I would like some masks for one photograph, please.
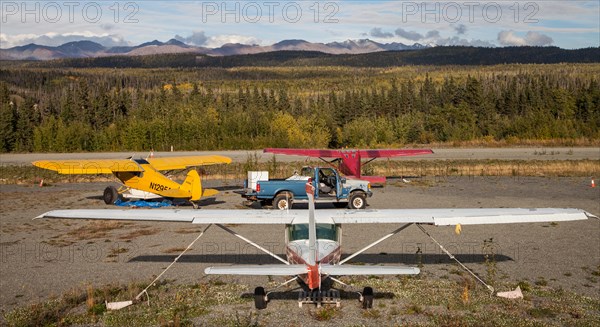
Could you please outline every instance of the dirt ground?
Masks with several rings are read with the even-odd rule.
[[[110,183],[81,183],[77,184],[60,184],[43,187],[35,185],[1,185],[0,190],[0,300],[2,314],[16,307],[44,300],[74,288],[88,285],[123,284],[148,280],[157,275],[197,236],[203,226],[180,223],[149,223],[93,222],[77,220],[31,220],[38,215],[53,209],[84,208],[108,208],[101,199],[102,190]],[[594,297],[600,297],[600,279],[594,273],[600,269],[600,221],[595,218],[584,221],[549,224],[520,224],[489,226],[464,226],[462,235],[456,235],[452,227],[425,227],[430,233],[461,261],[481,276],[486,276],[483,241],[492,239],[498,271],[497,278],[504,281],[528,281],[532,283],[542,280],[552,287],[567,289]],[[600,186],[592,189],[588,178],[496,177],[413,178],[407,183],[393,179],[384,187],[374,189],[374,195],[369,201],[370,208],[534,207],[576,207],[600,216]],[[164,277],[179,283],[194,283],[207,278],[203,273],[204,267],[221,264],[242,263],[276,263],[272,259],[213,226]],[[414,225],[356,258],[352,262],[369,264],[388,263],[423,264],[422,275],[441,277],[458,268],[435,244]],[[345,225],[343,235],[343,251],[348,255],[393,230],[396,226],[374,225]],[[235,229],[243,235],[283,255],[284,247],[281,226],[236,226]],[[209,181],[222,192],[203,203],[205,209],[242,208],[240,196],[232,192],[241,181]],[[252,287],[268,283],[265,277],[223,277],[224,280],[242,283]],[[317,209],[335,210],[325,204]],[[419,248],[423,257],[415,255]],[[294,300],[285,300],[296,306]]]

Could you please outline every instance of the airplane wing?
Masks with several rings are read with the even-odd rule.
[[[209,267],[204,270],[205,274],[224,275],[233,275],[292,276],[307,273],[307,266],[302,264],[298,265],[270,264],[272,265],[238,265]],[[321,265],[321,272],[333,276],[354,275],[410,275],[419,274],[419,268],[403,266],[368,266],[346,265]]]
[[[524,223],[582,220],[595,216],[581,209],[561,208],[471,208],[462,209],[451,208],[447,209],[392,209],[370,210],[315,210],[315,219],[317,223],[355,224],[360,223],[414,223],[441,226],[458,225]],[[35,218],[98,219],[148,221],[184,222],[198,224],[283,224],[308,223],[308,210],[247,210],[243,209],[231,210],[150,209],[75,209],[73,210],[56,210],[45,213]]]
[[[371,210],[341,210],[328,216],[337,223],[349,224],[356,223],[414,223],[429,224],[437,226],[488,224],[525,223],[560,221],[582,220],[595,216],[581,209],[563,208],[446,208],[442,209],[393,209]]]
[[[274,148],[273,148],[266,148],[263,152],[269,153],[315,157],[336,158],[341,158],[345,151],[355,151],[353,150],[339,150],[317,149]],[[432,149],[382,149],[380,150],[375,149],[371,150],[358,150],[361,158],[393,157],[398,156],[413,156],[433,153]]]
[[[41,168],[55,171],[61,174],[111,174],[114,172],[141,172],[144,170],[135,162],[128,159],[118,159],[114,160],[108,159],[92,159],[88,160],[45,160],[32,162],[33,165]]]
[[[408,156],[412,156],[428,154],[432,154],[434,152],[430,149],[382,149],[378,150],[374,149],[372,150],[359,150],[360,156],[363,158],[374,158],[385,157]]]
[[[287,276],[292,276],[307,273],[307,266],[302,264],[287,265],[281,264],[269,264],[267,265],[237,265],[225,266],[209,267],[204,270],[205,274],[226,275],[242,275]]]
[[[262,151],[265,153],[269,153],[289,155],[305,156],[314,157],[337,158],[342,158],[341,150],[316,149],[309,149],[287,148],[267,148]]]
[[[347,265],[321,265],[321,272],[327,274],[335,276],[352,275],[414,275],[420,273],[420,269],[415,267],[399,266],[369,266]]]
[[[223,156],[217,155],[207,155],[203,156],[189,156],[173,157],[151,158],[146,159],[157,171],[166,170],[185,169],[189,167],[210,165],[219,164],[228,164],[232,162],[231,158]]]

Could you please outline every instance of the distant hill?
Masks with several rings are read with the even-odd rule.
[[[107,48],[97,43],[89,41],[79,41],[67,43],[57,47],[43,46],[32,44],[5,49],[0,49],[0,60],[46,60],[72,58],[87,58],[117,56],[139,56],[163,54],[188,53],[203,54],[215,56],[225,56],[245,54],[253,54],[278,51],[316,51],[331,54],[352,54],[367,53],[394,50],[406,50],[421,49],[427,47],[420,44],[408,45],[397,43],[382,44],[368,39],[356,40],[348,40],[343,42],[321,43],[314,43],[303,40],[286,40],[267,46],[241,44],[237,43],[233,44],[229,43],[217,48],[209,48],[189,45],[175,39],[164,42],[155,40],[134,46],[120,46]]]
[[[495,48],[461,47],[435,47],[420,50],[386,51],[358,54],[340,54],[336,55],[315,51],[275,51],[252,54],[220,56],[192,53],[181,53],[155,54],[143,56],[112,56],[91,58],[63,59],[49,61],[27,62],[23,65],[43,67],[86,67],[131,68],[186,67],[229,67],[252,66],[262,67],[283,66],[340,66],[363,67],[387,67],[409,65],[485,65],[508,64],[542,64],[565,63],[600,63],[600,48],[591,48],[572,50],[567,50],[554,47],[517,47]],[[285,44],[278,46],[283,47],[290,46]]]

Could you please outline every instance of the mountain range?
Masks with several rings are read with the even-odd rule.
[[[278,51],[315,51],[330,54],[360,54],[385,51],[414,50],[432,47],[428,45],[424,45],[417,43],[410,45],[395,42],[391,43],[379,43],[368,39],[348,40],[342,42],[320,43],[314,43],[303,40],[286,40],[267,46],[229,43],[217,48],[209,48],[189,45],[175,39],[164,42],[156,40],[135,46],[127,46],[107,47],[91,41],[76,41],[57,46],[48,46],[32,44],[5,49],[0,49],[0,60],[46,60],[68,58],[89,58],[115,56],[136,56],[160,54],[194,53],[215,56],[225,56],[247,54],[254,54]]]

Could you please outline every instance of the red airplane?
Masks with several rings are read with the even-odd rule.
[[[326,162],[331,163],[338,161],[339,165],[338,169],[347,176],[366,180],[373,184],[386,183],[386,176],[361,176],[361,165],[369,163],[377,158],[384,157],[411,156],[427,154],[431,154],[434,152],[430,149],[390,149],[372,150],[368,149],[364,150],[350,149],[331,150],[327,149],[305,149],[283,148],[266,148],[263,153],[268,153],[316,157]],[[362,158],[369,158],[371,159],[363,163],[361,161]],[[328,161],[322,158],[335,158],[334,160]]]

